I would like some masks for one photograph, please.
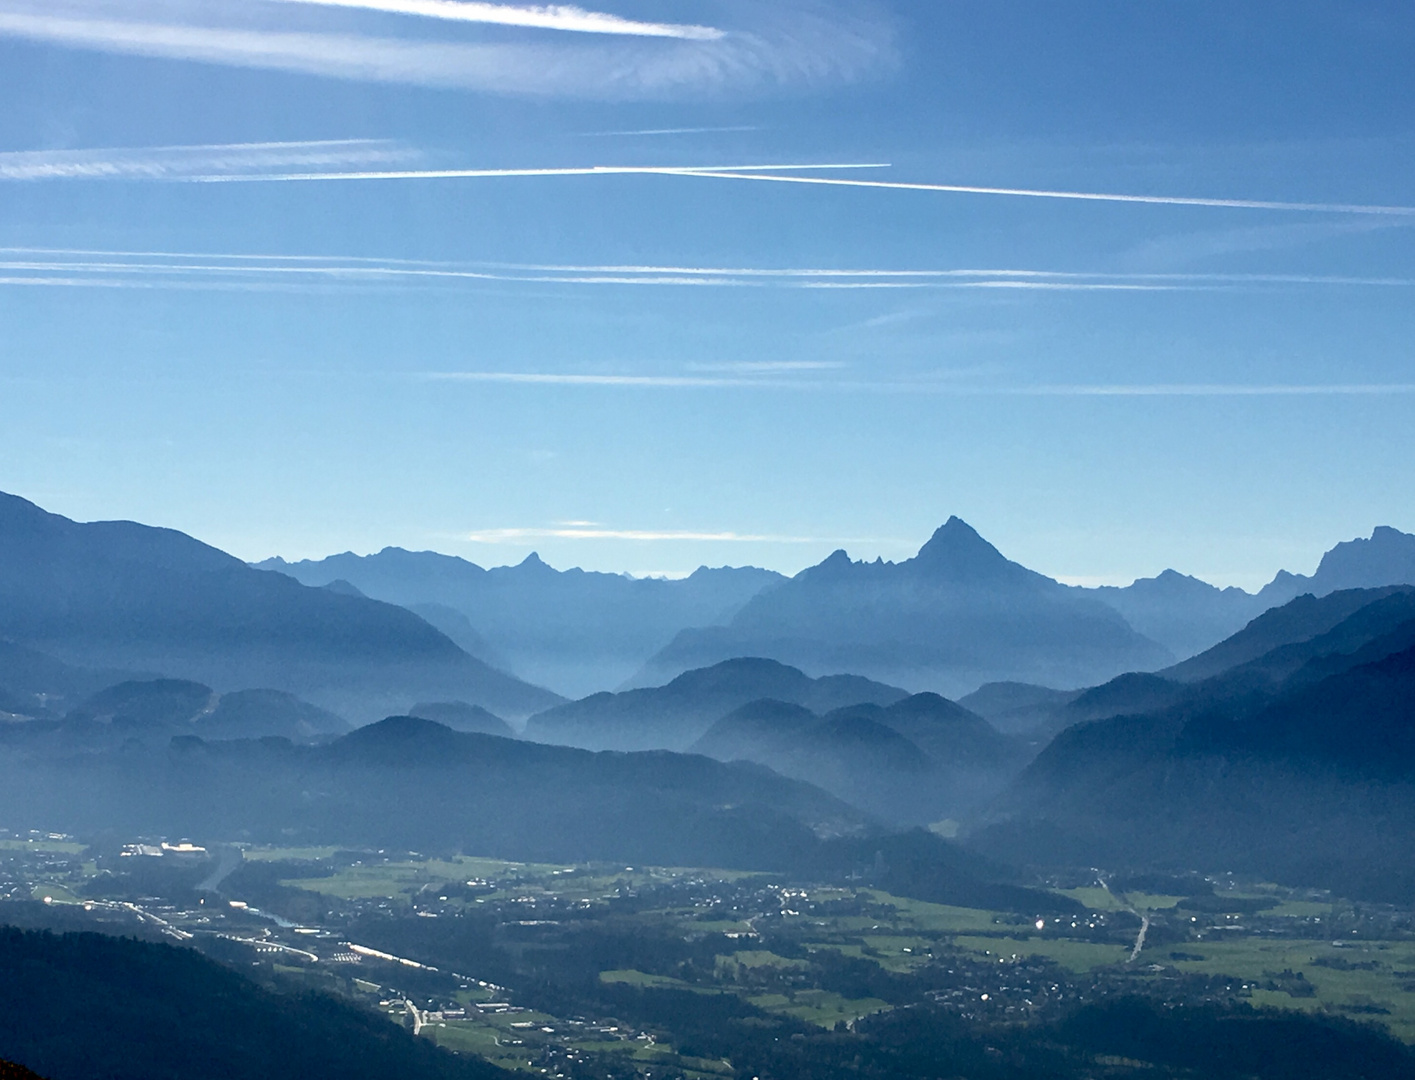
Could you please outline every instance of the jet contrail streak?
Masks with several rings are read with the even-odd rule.
[[[724,179],[768,181],[829,186],[1005,196],[1085,201],[1331,213],[1415,217],[1415,207],[1378,205],[1292,202],[1172,196],[1155,196],[921,183],[771,175],[717,169],[709,170],[687,168],[683,169],[658,169],[653,171],[688,176],[706,176]]]
[[[733,166],[673,167],[598,166],[563,168],[415,170],[265,174],[223,174],[197,175],[172,178],[183,182],[204,183],[249,182],[283,182],[357,180],[470,179],[477,178],[611,175],[711,175],[723,170],[735,176],[748,176],[760,171],[787,171],[888,168],[888,163],[829,163],[825,164],[780,164]]]

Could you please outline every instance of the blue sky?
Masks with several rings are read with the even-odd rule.
[[[401,544],[502,564],[537,549],[552,564],[652,573],[749,562],[793,572],[843,545],[856,557],[904,558],[953,512],[1026,564],[1068,580],[1122,582],[1172,566],[1224,584],[1261,585],[1279,567],[1309,572],[1323,549],[1384,523],[1415,531],[1415,66],[1415,10],[1407,3],[736,2],[624,0],[574,7],[408,0],[0,0],[0,486],[79,519],[125,517],[181,528],[245,557],[300,557]]]

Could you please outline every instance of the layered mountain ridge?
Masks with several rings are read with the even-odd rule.
[[[350,583],[369,596],[413,609],[475,656],[572,697],[617,686],[638,670],[644,660],[686,626],[708,625],[726,618],[763,589],[785,580],[780,574],[755,568],[700,568],[686,579],[634,578],[627,575],[554,569],[533,553],[518,565],[488,569],[458,557],[389,547],[367,557],[346,553],[321,560],[290,563],[276,557],[254,565],[290,576],[308,585],[327,586],[339,581]]]
[[[466,654],[444,634],[404,608],[355,595],[303,586],[286,576],[253,569],[236,558],[178,532],[127,522],[76,523],[14,496],[0,494],[0,637],[70,665],[190,679],[224,690],[267,687],[293,693],[354,719],[367,720],[434,695],[464,699],[518,717],[555,703],[557,696],[492,668]]]

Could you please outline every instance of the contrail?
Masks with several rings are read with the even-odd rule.
[[[705,170],[693,168],[659,169],[654,171],[687,176],[707,176],[724,179],[768,181],[829,186],[971,194],[1084,201],[1330,213],[1397,216],[1415,216],[1415,207],[1401,206],[1334,203],[1319,203],[1085,192],[885,181],[872,181],[817,177],[803,177],[730,171],[723,169]]]
[[[479,169],[415,170],[262,174],[227,174],[193,175],[174,179],[197,183],[248,182],[302,182],[348,180],[401,180],[614,175],[707,175],[725,172],[735,176],[746,176],[766,171],[838,170],[888,168],[888,163],[813,163],[721,166],[666,167],[662,166],[593,166],[562,168]]]

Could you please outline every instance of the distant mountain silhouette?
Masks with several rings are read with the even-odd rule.
[[[857,834],[870,828],[866,816],[816,788],[753,765],[726,765],[705,757],[664,753],[598,753],[453,730],[430,720],[405,716],[385,719],[323,745],[297,746],[281,739],[218,742],[185,735],[159,747],[134,745],[85,755],[39,754],[0,756],[0,817],[10,828],[32,825],[84,834],[110,829],[135,835],[249,836],[255,840],[428,851],[460,851],[532,861],[597,860],[758,868],[786,867],[825,836]]]
[[[474,732],[510,738],[515,737],[515,732],[505,721],[483,708],[462,702],[417,703],[409,712],[411,716],[434,721],[460,732]]]
[[[1126,670],[1160,667],[1172,658],[1168,651],[1136,632],[1113,608],[1007,559],[956,516],[941,527],[913,559],[897,564],[852,562],[843,550],[753,599],[724,627],[683,631],[636,676],[636,683],[654,682],[734,656],[766,656],[816,674],[850,671],[905,687],[959,695],[991,681],[1026,681],[1062,687],[1088,685]]]
[[[1273,580],[1255,595],[1233,587],[1222,589],[1169,569],[1156,577],[1136,580],[1131,586],[1078,589],[1114,607],[1139,631],[1183,658],[1194,656],[1232,635],[1258,615],[1307,593],[1319,598],[1340,590],[1376,588],[1395,585],[1415,585],[1415,536],[1382,525],[1368,538],[1339,543],[1324,555],[1316,573],[1310,577],[1279,571]]]
[[[1077,590],[1093,596],[1115,609],[1140,633],[1163,645],[1178,657],[1189,657],[1226,638],[1270,605],[1236,586],[1220,589],[1194,577],[1167,570],[1156,577],[1139,579],[1127,587],[1106,586]]]
[[[682,629],[723,622],[755,595],[784,578],[774,572],[752,568],[701,568],[685,580],[635,579],[625,575],[552,569],[533,553],[517,566],[487,569],[453,556],[388,548],[374,555],[339,554],[319,561],[286,562],[276,557],[255,565],[287,574],[308,585],[325,585],[337,580],[349,581],[369,596],[416,610],[475,656],[565,694],[576,696],[618,687]],[[447,617],[426,609],[434,604],[466,618],[466,631],[459,630]]]
[[[414,610],[474,657],[570,695],[667,682],[681,672],[742,656],[767,656],[817,674],[850,670],[905,687],[963,695],[988,682],[1021,681],[1068,689],[1098,683],[1124,671],[1153,669],[1209,649],[1267,610],[1309,591],[1318,596],[1341,589],[1415,583],[1415,537],[1388,527],[1331,549],[1312,578],[1282,572],[1259,594],[1214,586],[1171,569],[1122,587],[1069,588],[1009,561],[962,521],[953,517],[911,561],[856,565],[842,552],[790,580],[757,568],[700,569],[684,581],[638,580],[621,575],[554,570],[533,554],[517,566],[486,569],[458,557],[388,548],[372,556],[339,555],[290,564],[278,558],[259,563],[311,585],[349,589]]]
[[[1063,708],[1064,713],[1090,701],[1093,720],[1068,726],[1018,778],[977,835],[990,851],[1040,862],[1212,870],[1232,867],[1295,884],[1319,885],[1349,895],[1393,899],[1415,887],[1415,650],[1415,589],[1344,590],[1319,599],[1306,595],[1260,617],[1234,637],[1187,664],[1189,676],[1203,675],[1229,660],[1228,668],[1183,682],[1149,676],[1092,690]]]
[[[821,717],[800,705],[770,700],[751,702],[716,722],[690,749],[723,760],[750,760],[764,764],[785,775],[806,780],[885,820],[901,824],[928,824],[965,813],[1001,789],[1030,757],[1022,745],[1000,734],[983,719],[934,693],[906,697],[890,705],[861,704],[833,710]]]
[[[821,712],[858,703],[891,704],[909,695],[905,691],[856,676],[839,675],[812,679],[799,670],[770,659],[740,658],[685,673],[661,687],[598,694],[542,712],[528,720],[526,736],[537,740],[596,749],[685,749],[725,714],[752,701],[767,698]]]
[[[497,671],[466,655],[447,637],[404,608],[339,592],[305,587],[283,575],[254,570],[233,557],[178,532],[126,522],[75,523],[13,496],[0,495],[0,635],[73,665],[122,669],[196,680],[224,690],[264,685],[296,694],[362,720],[432,695],[462,698],[520,716],[553,703],[556,696]]]
[[[1281,572],[1257,595],[1264,607],[1271,607],[1308,592],[1318,597],[1340,590],[1375,588],[1399,584],[1415,585],[1415,536],[1387,526],[1376,527],[1370,538],[1359,538],[1338,544],[1324,555],[1315,574],[1309,577]]]

